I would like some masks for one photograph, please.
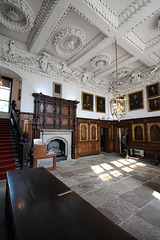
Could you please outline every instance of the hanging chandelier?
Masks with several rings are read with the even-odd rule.
[[[119,121],[126,116],[127,110],[127,100],[126,96],[121,96],[120,94],[118,78],[118,67],[117,50],[117,41],[115,38],[115,46],[116,62],[116,85],[117,87],[116,92],[113,98],[111,99],[110,104],[111,112],[112,116],[118,120]]]

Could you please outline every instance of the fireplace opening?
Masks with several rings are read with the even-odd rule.
[[[66,160],[67,158],[65,151],[65,142],[61,141],[63,140],[57,139],[53,139],[55,140],[51,140],[48,144],[47,147],[47,151],[55,152],[56,154],[56,160],[58,161],[62,160]]]

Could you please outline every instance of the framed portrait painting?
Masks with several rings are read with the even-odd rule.
[[[143,92],[143,90],[136,92],[129,94],[128,93],[129,105],[129,111],[143,109],[144,107]]]
[[[82,92],[82,110],[94,111],[93,110],[93,103],[94,99],[93,98],[93,94],[89,94],[89,93]]]
[[[160,110],[160,96],[159,98],[149,99],[147,100],[148,112],[155,111],[156,111]]]
[[[105,101],[105,97],[96,96],[96,112],[106,113],[104,112],[106,112],[105,107],[106,109],[105,105],[106,105]]]
[[[62,96],[62,84],[54,82],[53,83],[53,97],[57,97],[61,98]]]
[[[159,82],[154,84],[153,84],[146,87],[147,97],[148,98],[152,98],[160,95]]]

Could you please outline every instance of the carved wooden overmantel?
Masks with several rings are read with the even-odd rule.
[[[68,100],[60,98],[52,97],[39,93],[33,93],[32,95],[34,98],[34,113],[33,120],[34,138],[38,138],[40,135],[40,130],[43,129],[64,129],[73,130],[72,139],[72,158],[76,158],[77,146],[77,140],[76,142],[77,136],[76,137],[77,131],[76,110],[78,102],[79,101],[76,101]]]

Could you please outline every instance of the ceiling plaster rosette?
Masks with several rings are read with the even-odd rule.
[[[19,31],[24,32],[29,30],[33,27],[34,21],[34,14],[28,3],[24,0],[2,0],[4,1],[0,2],[0,22],[5,26],[10,29],[15,31]]]
[[[72,28],[68,28],[64,30],[63,30],[58,34],[54,37],[53,42],[53,46],[57,53],[61,56],[69,56],[73,55],[78,52],[82,49],[85,43],[85,37],[84,35],[80,30]]]
[[[91,59],[90,62],[95,68],[100,69],[104,68],[109,66],[110,62],[110,57],[106,55],[98,55],[100,56],[96,56]]]
[[[132,72],[132,68],[130,67],[122,67],[122,68],[118,70],[118,77],[122,78],[123,77],[127,76],[128,75]],[[114,71],[113,73],[112,71],[112,76],[115,77],[116,77],[116,71]]]

